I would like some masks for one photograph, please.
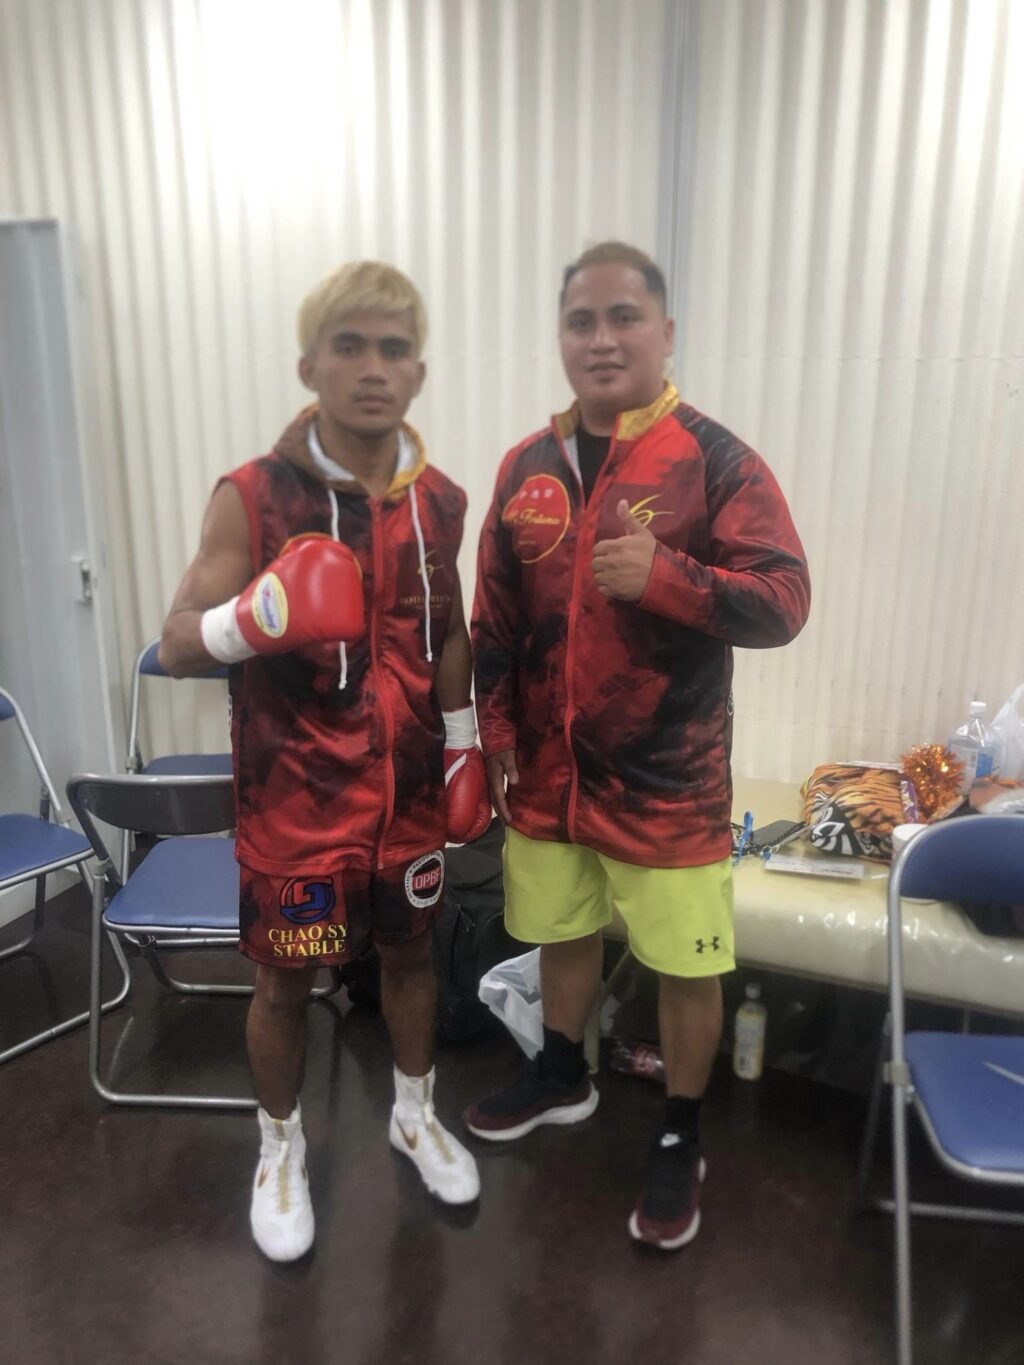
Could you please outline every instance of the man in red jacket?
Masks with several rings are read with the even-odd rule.
[[[587,251],[565,271],[560,306],[560,351],[576,404],[506,455],[482,534],[473,627],[477,711],[494,803],[509,826],[506,845],[506,923],[515,937],[540,944],[545,1043],[535,1065],[509,1086],[472,1106],[464,1116],[471,1132],[494,1141],[515,1139],[541,1124],[573,1124],[593,1112],[599,1098],[586,1073],[581,1038],[602,977],[602,930],[616,906],[627,924],[633,953],[658,973],[660,1025],[668,1094],[664,1124],[651,1147],[644,1189],[628,1223],[633,1238],[664,1249],[680,1248],[697,1234],[703,1165],[698,1114],[723,1027],[720,975],[734,968],[731,865],[732,648],[784,645],[800,631],[809,611],[809,581],[804,555],[781,490],[759,456],[724,428],[685,404],[663,375],[674,337],[660,268],[639,250],[613,241]]]
[[[251,1226],[257,1245],[274,1261],[294,1260],[308,1249],[315,1235],[298,1098],[303,1068],[307,1004],[316,968],[340,964],[372,938],[381,956],[383,1009],[394,1048],[396,1094],[389,1141],[415,1164],[429,1190],[448,1204],[467,1203],[480,1192],[475,1160],[438,1122],[433,1109],[434,984],[430,928],[442,902],[445,842],[472,839],[487,829],[491,811],[470,702],[471,656],[456,565],[465,508],[465,494],[428,462],[420,437],[402,419],[424,380],[425,314],[420,296],[406,277],[387,265],[363,261],[344,266],[314,289],[299,312],[300,378],[319,398],[290,424],[270,454],[237,468],[217,485],[207,510],[199,553],[185,574],[164,628],[160,659],[171,674],[184,677],[229,664],[241,895],[241,950],[258,965],[246,1035],[260,1106],[261,1152],[252,1191]]]

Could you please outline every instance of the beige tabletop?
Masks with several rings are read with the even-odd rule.
[[[736,953],[743,965],[881,990],[887,987],[887,867],[867,862],[864,880],[845,880],[767,870],[759,857],[746,856],[735,868]],[[905,978],[908,994],[960,1006],[1024,1015],[1024,939],[1004,939],[982,935],[956,906],[942,902],[904,902]],[[755,828],[779,819],[801,818],[801,798],[795,785],[737,777],[734,781],[733,819],[740,825],[747,810],[753,813]],[[812,861],[819,857],[803,840],[785,850]]]

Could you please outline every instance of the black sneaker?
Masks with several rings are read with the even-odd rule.
[[[697,1143],[670,1131],[661,1133],[650,1148],[644,1190],[629,1220],[629,1233],[636,1240],[663,1250],[675,1250],[695,1239],[700,1226],[700,1184],[704,1179],[706,1167]]]
[[[576,1084],[568,1084],[555,1078],[542,1075],[539,1055],[519,1078],[506,1087],[469,1107],[463,1115],[467,1128],[478,1137],[494,1141],[509,1141],[521,1137],[543,1124],[566,1125],[577,1123],[590,1116],[598,1106],[598,1093],[586,1073]]]

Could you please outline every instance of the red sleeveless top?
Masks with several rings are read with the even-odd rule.
[[[370,498],[362,489],[332,490],[305,465],[306,438],[317,409],[301,412],[271,454],[247,463],[226,476],[240,491],[248,516],[255,573],[274,560],[290,537],[307,532],[334,534],[357,555],[364,575],[366,631],[344,651],[336,645],[315,646],[278,656],[259,656],[230,669],[238,860],[257,871],[280,875],[328,873],[347,865],[383,869],[445,846],[444,725],[434,686],[453,601],[466,502],[463,491],[427,462],[419,436],[406,427],[419,452],[416,467],[398,476],[385,496]],[[429,580],[429,651],[423,572]]]

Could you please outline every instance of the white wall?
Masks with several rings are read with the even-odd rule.
[[[688,400],[723,421],[763,452],[787,491],[811,561],[814,596],[811,623],[786,650],[738,655],[736,767],[748,775],[804,777],[817,762],[849,756],[895,758],[913,742],[944,738],[976,694],[990,703],[990,714],[1024,676],[1024,172],[1024,5],[1010,0],[896,0],[883,4],[852,0],[696,0],[683,6],[696,23],[699,87],[690,216],[682,226],[690,268],[678,281],[681,386]]]
[[[375,255],[407,269],[423,289],[431,316],[428,386],[412,411],[436,459],[471,495],[463,576],[468,576],[499,455],[566,401],[555,342],[555,308],[560,269],[586,242],[614,234],[655,247],[663,4],[590,0],[311,0],[254,4],[244,0],[92,0],[85,6],[50,0],[6,0],[0,20],[0,212],[55,215],[73,220],[81,236],[93,310],[106,496],[113,535],[122,654],[126,670],[138,644],[157,632],[181,573],[194,550],[204,503],[219,473],[268,448],[305,396],[295,377],[294,312],[307,288],[344,259]],[[152,687],[158,742],[218,748],[225,744],[222,701],[197,705],[197,684]]]

